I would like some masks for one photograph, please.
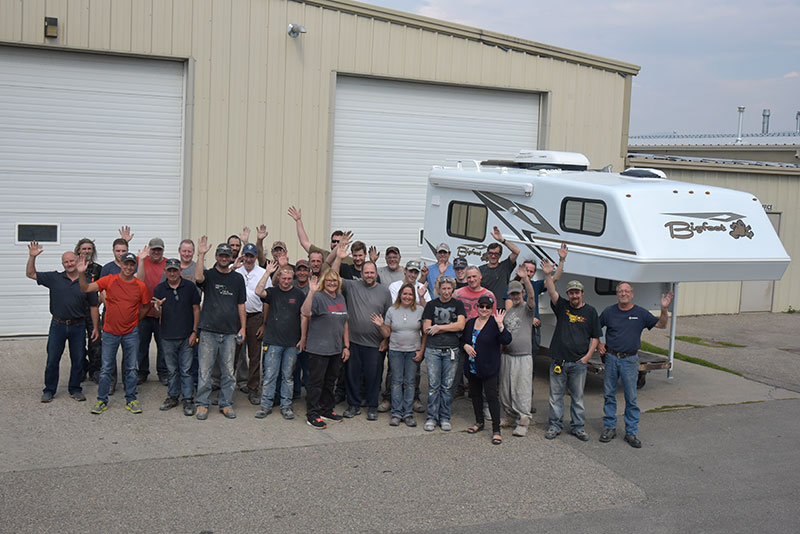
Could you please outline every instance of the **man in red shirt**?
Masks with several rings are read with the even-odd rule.
[[[98,386],[97,400],[91,412],[96,415],[104,412],[107,408],[112,369],[116,368],[116,354],[121,343],[123,351],[123,372],[126,400],[126,409],[135,414],[142,412],[139,402],[136,398],[137,388],[137,362],[139,342],[138,322],[149,312],[151,297],[143,281],[134,277],[136,266],[136,255],[127,252],[121,259],[121,273],[104,276],[95,282],[88,283],[85,275],[87,264],[85,258],[80,258],[77,265],[81,291],[86,293],[90,292],[105,291],[105,303],[106,309],[102,340],[102,362]]]
[[[138,384],[145,382],[150,372],[150,358],[149,353],[151,338],[155,338],[157,350],[157,359],[156,366],[159,379],[163,385],[167,385],[169,374],[164,355],[161,340],[159,318],[155,316],[155,312],[151,309],[139,324],[139,333],[140,337],[138,353]],[[144,282],[150,296],[158,284],[165,280],[165,272],[164,243],[161,238],[155,237],[150,240],[147,247],[139,252],[139,266],[135,277]]]

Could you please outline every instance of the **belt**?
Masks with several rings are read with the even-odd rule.
[[[633,353],[620,353],[612,351],[607,349],[607,353],[614,355],[620,358],[624,358],[630,356],[632,356],[638,354],[638,351]]]
[[[80,323],[85,321],[85,318],[67,319],[65,320],[54,317],[52,317],[52,320],[58,323],[66,325],[72,325]]]
[[[261,311],[257,311],[259,312],[247,312],[246,315],[247,317],[251,317],[256,315],[264,313]]]

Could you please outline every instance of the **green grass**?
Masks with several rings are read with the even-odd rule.
[[[706,406],[701,405],[685,404],[681,404],[677,405],[665,405],[658,408],[651,409],[646,411],[646,413],[661,413],[686,409],[702,408]]]
[[[702,346],[711,347],[717,347],[721,346],[725,347],[742,348],[747,347],[744,345],[723,341],[709,340],[696,336],[675,336],[676,339],[686,342]]]
[[[739,376],[744,376],[740,373],[732,370],[708,361],[700,358],[685,355],[676,351],[673,358],[683,361],[730,373]],[[646,351],[665,356],[668,356],[668,350],[653,345],[643,341],[642,344],[642,349]]]

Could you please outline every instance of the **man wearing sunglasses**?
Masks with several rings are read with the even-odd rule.
[[[160,410],[165,411],[178,405],[180,396],[183,400],[183,414],[191,417],[195,412],[193,395],[194,383],[191,371],[193,356],[193,348],[197,341],[196,333],[200,315],[200,296],[193,281],[186,280],[181,275],[181,261],[175,258],[166,260],[165,271],[166,279],[155,287],[153,294],[153,308],[156,317],[160,317],[160,329],[165,361],[168,371],[168,396],[160,406]]]
[[[497,307],[504,308],[505,304],[504,296],[505,297],[509,280],[514,271],[516,264],[516,260],[520,252],[519,248],[513,242],[507,242],[500,232],[498,227],[494,226],[491,236],[499,242],[490,244],[487,248],[488,263],[484,264],[479,267],[482,277],[482,286],[490,290],[494,295],[494,299],[497,303]],[[501,262],[500,258],[503,252],[503,247],[501,243],[507,246],[510,253],[508,257]]]

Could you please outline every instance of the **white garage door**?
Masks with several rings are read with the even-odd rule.
[[[37,262],[37,270],[61,270],[60,255],[83,237],[95,239],[101,264],[112,260],[111,245],[121,225],[130,225],[135,235],[131,247],[134,252],[155,235],[164,238],[169,255],[176,255],[180,234],[182,186],[183,108],[183,63],[8,47],[0,47],[0,268],[4,276],[0,277],[0,335],[47,333],[49,321],[47,290],[24,276],[27,257],[26,231],[51,233]]]
[[[428,171],[432,165],[445,165],[448,159],[514,157],[521,148],[536,148],[540,99],[538,94],[340,76],[337,80],[332,181],[331,225],[333,229],[352,229],[357,239],[378,246],[382,252],[390,243],[399,247],[404,260],[420,258],[419,232],[423,225]]]

